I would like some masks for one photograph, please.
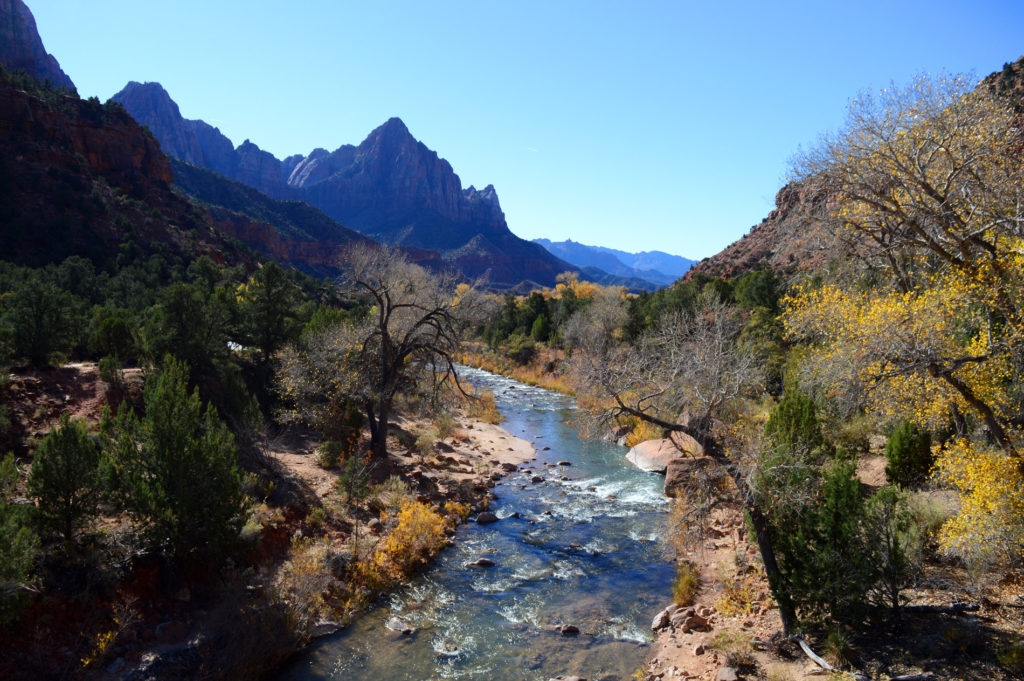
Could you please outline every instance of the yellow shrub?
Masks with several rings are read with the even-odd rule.
[[[489,391],[485,391],[477,396],[469,402],[469,412],[471,417],[478,420],[493,424],[500,424],[504,419],[497,408],[495,398],[493,393]]]
[[[961,493],[962,505],[956,515],[944,524],[939,534],[940,547],[945,552],[974,564],[985,564],[1001,560],[1012,561],[1024,556],[1024,496],[1019,492],[1024,486],[1024,478],[1018,461],[999,450],[980,447],[962,438],[952,442],[938,452],[936,470],[941,478]]]
[[[643,442],[655,439],[661,439],[664,435],[663,429],[646,421],[639,421],[632,429],[626,437],[625,446],[631,448]]]
[[[397,577],[405,577],[411,574],[442,548],[446,542],[445,532],[446,524],[444,519],[423,503],[417,502],[406,502],[397,515],[397,524],[378,544],[373,557],[373,562],[379,570]]]
[[[456,525],[460,523],[464,523],[469,517],[471,510],[469,505],[453,501],[446,501],[444,507],[445,514],[453,521],[452,524]]]

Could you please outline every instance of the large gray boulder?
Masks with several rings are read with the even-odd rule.
[[[672,433],[669,438],[645,441],[632,448],[627,455],[626,459],[642,470],[660,473],[665,473],[669,463],[680,458],[698,456],[702,456],[704,452],[701,446],[695,439],[684,433]]]

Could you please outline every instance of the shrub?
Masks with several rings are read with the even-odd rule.
[[[490,391],[485,391],[477,395],[471,396],[469,404],[469,413],[472,418],[491,424],[500,424],[504,419],[497,407],[494,394]]]
[[[315,456],[316,463],[322,468],[327,469],[333,468],[341,459],[347,448],[344,443],[332,440],[323,443],[316,449]]]
[[[92,334],[89,341],[89,348],[100,355],[122,357],[130,360],[136,356],[136,344],[130,327],[122,316],[112,315],[102,319]]]
[[[430,427],[421,432],[416,439],[415,447],[420,456],[425,456],[433,451],[434,447],[439,439],[437,429]]]
[[[694,600],[697,593],[700,587],[700,576],[695,564],[691,561],[681,561],[676,566],[676,576],[673,585],[673,600],[677,605],[684,606],[691,604]]]
[[[784,448],[790,451],[803,451],[812,452],[825,444],[817,414],[817,407],[812,399],[800,393],[788,391],[770,416],[765,428],[765,433],[770,442],[778,448]]]
[[[129,514],[143,525],[154,544],[169,547],[175,557],[219,552],[237,539],[245,517],[246,502],[241,490],[241,478],[237,465],[237,455],[232,435],[210,405],[203,408],[197,390],[189,394],[186,388],[187,366],[166,356],[161,372],[147,381],[144,393],[146,414],[140,421],[132,411],[122,408],[116,419],[105,417],[103,426],[109,455],[111,480]]]
[[[445,528],[446,524],[443,518],[423,503],[412,501],[404,503],[396,517],[397,523],[394,529],[385,536],[378,545],[374,555],[374,561],[381,570],[397,578],[407,577],[422,566],[446,544]]]
[[[533,340],[520,334],[513,334],[506,339],[504,353],[517,364],[524,365],[530,362],[536,354],[536,347]]]
[[[38,514],[42,528],[61,534],[65,542],[71,542],[76,531],[96,515],[103,488],[100,470],[100,451],[89,435],[83,422],[72,421],[67,414],[60,416],[59,425],[45,436],[36,452],[28,479],[28,490],[38,501]]]
[[[439,439],[443,440],[451,436],[456,427],[455,419],[449,414],[442,414],[436,418],[434,423],[436,430]]]
[[[31,583],[34,562],[40,541],[31,528],[29,511],[30,506],[13,502],[14,491],[19,478],[13,454],[9,453],[0,463],[0,623],[6,622],[17,615],[30,592],[25,587]]]
[[[370,477],[370,466],[366,459],[357,455],[348,457],[336,483],[336,488],[342,495],[345,503],[352,504],[367,494]]]
[[[791,598],[801,615],[814,620],[832,619],[838,621],[857,618],[862,614],[866,595],[876,579],[869,552],[863,541],[864,506],[860,494],[860,484],[855,474],[855,464],[850,461],[836,461],[822,470],[821,486],[813,502],[802,506],[799,512],[787,518],[784,530],[776,534],[776,552],[788,578],[785,597]]]
[[[887,442],[886,451],[887,462],[886,475],[890,484],[911,487],[919,485],[927,479],[933,462],[930,434],[911,422],[905,421],[898,424]]]
[[[98,361],[98,371],[100,378],[110,389],[118,390],[124,387],[124,375],[122,369],[122,364],[117,356],[105,356]]]
[[[734,628],[727,628],[718,631],[712,636],[711,643],[712,647],[724,654],[729,665],[736,667],[751,666],[757,663],[753,653],[753,634]]]
[[[663,438],[665,434],[665,430],[657,426],[646,421],[641,421],[633,427],[627,435],[625,441],[626,448],[632,448],[641,443],[650,440]]]

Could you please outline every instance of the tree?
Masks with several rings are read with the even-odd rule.
[[[244,519],[246,504],[242,491],[233,436],[211,406],[203,407],[197,390],[187,392],[187,366],[167,355],[159,373],[147,381],[144,392],[145,413],[140,421],[132,411],[123,408],[116,418],[106,418],[102,426],[107,454],[111,463],[112,486],[133,518],[140,522],[153,542],[169,548],[174,556],[182,558],[195,554],[208,555],[222,551],[236,540]]]
[[[1022,137],[1010,106],[964,77],[935,79],[921,78],[909,86],[887,88],[877,97],[865,93],[852,103],[845,128],[795,160],[797,176],[820,183],[833,198],[835,231],[848,241],[869,275],[862,281],[801,288],[788,300],[784,320],[789,336],[812,344],[821,363],[834,367],[823,389],[840,392],[854,385],[871,398],[868,405],[890,422],[908,419],[929,430],[943,429],[952,421],[959,436],[939,447],[937,466],[964,495],[960,513],[944,528],[944,548],[961,556],[970,551],[1014,560],[1024,556],[1024,512],[1007,480],[1022,480],[1024,465],[1018,433],[1024,377],[1024,259],[1020,256],[1024,235],[1024,161],[1020,152]],[[983,425],[996,446],[967,438],[973,420]]]
[[[0,622],[5,622],[16,614],[24,596],[31,590],[32,572],[39,545],[38,538],[31,529],[29,517],[30,505],[17,503],[13,499],[15,488],[19,478],[13,454],[9,453],[0,463]]]
[[[622,417],[639,419],[669,431],[686,433],[700,443],[707,455],[728,474],[750,519],[772,591],[778,601],[784,630],[790,631],[796,622],[794,608],[784,589],[784,578],[776,557],[772,526],[749,481],[757,450],[756,441],[745,429],[746,419],[740,418],[739,399],[758,390],[762,381],[756,355],[736,341],[743,322],[735,310],[727,307],[715,290],[702,295],[697,312],[670,314],[661,325],[632,345],[618,345],[613,334],[626,320],[626,311],[601,298],[585,314],[571,320],[565,333],[577,349],[571,361],[579,382],[581,401],[590,405],[599,423],[612,424]]]
[[[1007,424],[1017,413],[998,385],[1012,373],[1024,333],[1019,245],[1024,233],[1024,195],[1019,129],[1007,104],[978,89],[965,77],[942,79],[921,78],[910,86],[887,88],[878,98],[863,93],[851,106],[845,128],[796,160],[797,175],[822,183],[836,199],[835,227],[853,236],[866,265],[891,277],[892,288],[857,294],[839,287],[800,291],[791,301],[788,327],[795,334],[838,341],[858,355],[850,362],[865,368],[860,378],[879,383],[888,382],[931,402],[948,415],[953,406],[976,413],[1002,447],[1010,447]],[[843,320],[836,332],[826,332],[827,316]],[[915,390],[919,385],[934,381],[944,385]]]
[[[286,342],[295,338],[299,330],[299,324],[293,313],[300,299],[298,288],[289,280],[280,266],[273,262],[268,262],[261,267],[241,290],[240,309],[246,343],[259,351],[261,364],[268,364],[273,356]]]
[[[27,358],[33,366],[41,367],[48,365],[52,353],[69,351],[81,333],[80,300],[58,287],[41,273],[33,273],[14,291],[9,301],[4,319],[11,329],[16,355]]]
[[[451,275],[433,275],[407,260],[400,252],[389,247],[357,245],[348,250],[342,282],[352,293],[367,298],[372,307],[364,319],[341,324],[310,336],[303,344],[291,347],[283,355],[277,382],[282,395],[294,408],[285,415],[325,429],[340,415],[346,400],[354,399],[361,404],[370,426],[372,454],[377,461],[385,461],[387,432],[396,396],[401,391],[422,390],[434,394],[451,379],[458,380],[454,364],[464,324],[479,318],[479,299],[474,288],[464,285],[457,288]]]
[[[233,322],[234,302],[222,288],[207,294],[194,285],[177,282],[159,292],[157,305],[152,310],[145,329],[146,343],[151,359],[158,360],[168,354],[187,365],[193,373],[193,379],[203,376],[215,376],[228,356],[228,343]]]
[[[58,532],[67,544],[72,541],[75,533],[83,524],[96,515],[103,488],[100,466],[100,450],[90,437],[83,422],[72,420],[65,414],[60,417],[59,425],[47,434],[36,452],[28,478],[28,488],[33,497],[38,498],[38,513],[44,527]]]

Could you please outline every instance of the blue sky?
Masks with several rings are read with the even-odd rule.
[[[110,97],[130,80],[162,82],[187,118],[201,118],[221,129],[237,145],[247,138],[279,157],[358,142],[390,116],[401,116],[416,137],[450,161],[465,186],[495,184],[511,229],[524,238],[572,239],[631,251],[658,249],[697,259],[714,254],[768,215],[795,150],[841,124],[846,103],[860,90],[902,82],[923,71],[973,72],[981,77],[1024,54],[1024,2],[1015,1],[675,2],[438,2],[250,1],[28,0],[47,50],[56,56],[83,96]]]

